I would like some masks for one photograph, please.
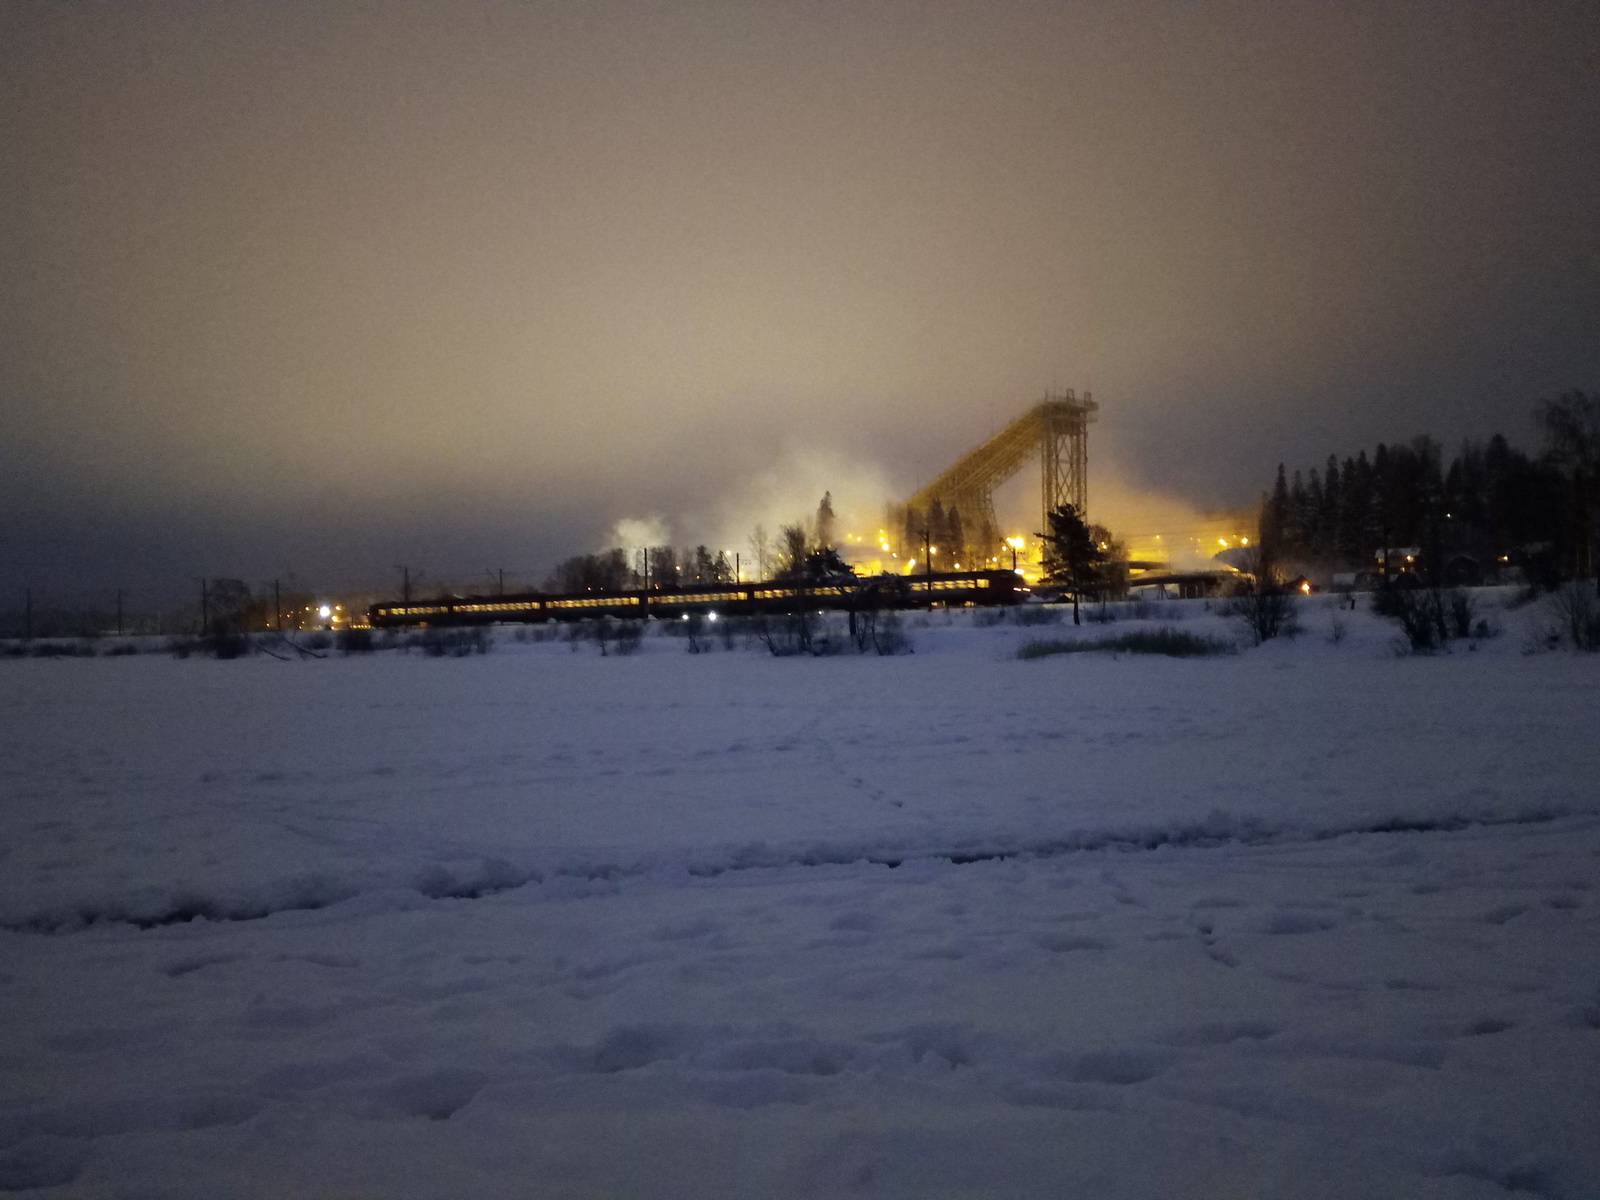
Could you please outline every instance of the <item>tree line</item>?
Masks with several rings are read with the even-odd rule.
[[[749,537],[750,560],[746,562],[703,544],[683,551],[668,545],[644,547],[631,554],[622,548],[573,556],[558,564],[545,581],[544,591],[560,594],[648,589],[677,589],[736,583],[740,577],[821,583],[855,576],[853,571],[840,557],[835,541],[835,517],[830,493],[825,493],[810,524],[802,520],[780,527],[775,539],[758,523]]]
[[[1574,391],[1540,404],[1534,413],[1547,445],[1541,454],[1528,454],[1497,433],[1485,442],[1466,441],[1448,460],[1441,445],[1426,435],[1401,444],[1382,444],[1342,460],[1331,454],[1323,467],[1288,474],[1280,463],[1273,487],[1262,496],[1259,538],[1263,551],[1279,562],[1306,570],[1451,573],[1454,582],[1478,582],[1520,573],[1528,581],[1552,587],[1561,580],[1594,576],[1600,464],[1600,396]],[[1394,553],[1404,548],[1415,558],[1410,564]]]

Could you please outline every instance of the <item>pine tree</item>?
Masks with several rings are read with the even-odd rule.
[[[1047,583],[1059,587],[1073,597],[1074,625],[1081,623],[1079,609],[1082,598],[1096,594],[1103,585],[1103,568],[1107,556],[1075,506],[1069,503],[1051,509],[1047,516],[1050,531],[1038,534],[1044,544],[1044,578]]]
[[[965,538],[962,520],[958,509],[953,506],[948,510],[946,522],[946,539],[949,549],[949,560],[952,566],[960,564],[966,556]]]
[[[816,517],[815,544],[820,548],[833,547],[835,542],[835,514],[831,502],[831,491],[825,493],[819,504]]]
[[[1270,496],[1264,496],[1258,532],[1258,543],[1275,556],[1282,554],[1290,517],[1290,497],[1284,465],[1279,463],[1276,480]]]
[[[1343,508],[1343,482],[1339,462],[1336,456],[1330,454],[1327,460],[1319,522],[1320,538],[1319,552],[1323,560],[1340,565],[1344,560],[1341,535],[1341,519]]]

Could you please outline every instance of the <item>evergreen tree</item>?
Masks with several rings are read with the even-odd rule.
[[[1590,396],[1580,391],[1573,391],[1541,404],[1537,417],[1546,435],[1550,460],[1565,476],[1569,489],[1567,561],[1573,574],[1580,579],[1596,574],[1596,528],[1600,523],[1600,395]]]
[[[1341,563],[1347,559],[1342,546],[1341,523],[1343,508],[1343,481],[1337,456],[1330,454],[1327,460],[1319,519],[1319,555],[1326,562]]]
[[[819,504],[816,517],[815,544],[822,548],[832,547],[835,543],[835,515],[831,502],[831,491],[825,493]]]
[[[925,551],[928,557],[926,567],[930,572],[933,568],[933,561],[948,548],[948,533],[946,512],[940,500],[935,497],[930,506],[925,531]]]
[[[648,548],[647,557],[649,583],[652,588],[675,588],[678,584],[678,565],[676,552],[672,546],[658,546]]]
[[[1272,490],[1263,494],[1259,543],[1273,557],[1334,568],[1386,566],[1389,572],[1417,570],[1431,575],[1462,555],[1486,568],[1519,566],[1530,580],[1552,585],[1562,577],[1594,571],[1600,523],[1600,398],[1571,393],[1539,410],[1550,441],[1549,453],[1537,459],[1513,448],[1498,433],[1486,443],[1465,442],[1447,462],[1440,444],[1427,436],[1376,446],[1370,461],[1365,450],[1342,461],[1330,455],[1323,472],[1290,473],[1280,464]],[[1417,546],[1423,551],[1415,563],[1379,561],[1383,550]]]
[[[1074,505],[1067,503],[1051,509],[1047,515],[1049,531],[1038,534],[1044,545],[1044,580],[1073,596],[1074,625],[1080,624],[1080,603],[1083,598],[1097,594],[1104,584],[1103,568],[1108,556]]]
[[[693,566],[692,570],[693,582],[698,585],[707,585],[719,582],[716,564],[707,546],[703,544],[696,547],[693,553]]]
[[[953,506],[947,512],[945,542],[940,545],[948,545],[948,562],[951,567],[964,563],[966,556],[966,544],[962,520],[958,509]]]

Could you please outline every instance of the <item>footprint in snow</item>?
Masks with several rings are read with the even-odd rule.
[[[1480,915],[1478,919],[1481,923],[1492,925],[1503,925],[1526,911],[1525,906],[1515,905],[1505,905],[1493,909]]]
[[[1032,940],[1035,946],[1056,953],[1079,951],[1096,951],[1108,949],[1108,943],[1092,937],[1074,935],[1045,933],[1034,936]]]

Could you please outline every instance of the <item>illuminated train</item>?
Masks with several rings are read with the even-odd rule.
[[[1022,602],[1029,591],[1020,577],[1010,569],[922,574],[911,576],[885,575],[841,583],[813,584],[773,581],[645,591],[629,590],[558,594],[531,592],[500,596],[467,596],[373,604],[368,612],[373,627],[468,625],[514,622],[567,621],[598,617],[644,618],[716,613],[720,616],[760,615],[808,610],[857,611],[974,605],[1004,605]]]

